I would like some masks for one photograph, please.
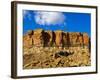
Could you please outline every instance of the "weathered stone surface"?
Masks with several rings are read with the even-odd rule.
[[[28,69],[41,68],[47,68],[62,67],[71,67],[75,66],[73,67],[82,66],[90,66],[91,64],[91,59],[90,54],[88,50],[88,48],[80,47],[70,47],[65,49],[67,50],[62,49],[61,51],[57,48],[59,47],[51,47],[47,48],[47,47],[42,48],[42,51],[40,47],[31,47],[33,48],[28,48],[26,52],[25,50],[24,53],[27,52],[33,52],[30,54],[24,54],[24,61],[23,59],[24,63],[23,61],[24,65],[23,64],[24,68],[24,69]],[[63,53],[61,52],[62,50],[63,52]],[[39,53],[37,52],[40,51]]]
[[[69,37],[67,32],[63,32],[63,46],[67,46],[69,42]]]
[[[83,43],[85,46],[89,45],[89,37],[87,33],[84,33],[83,36]]]
[[[31,47],[33,43],[32,37],[33,33],[33,31],[29,30],[31,31],[27,31],[29,32],[23,36],[23,46],[26,47]]]
[[[80,36],[79,34],[77,43],[81,46],[83,45],[83,36],[80,32]]]
[[[33,41],[35,46],[43,46],[44,42],[43,37],[43,30],[41,29],[36,29],[38,30],[34,30]]]
[[[34,46],[40,46],[44,47],[42,46],[51,47],[53,46],[58,47],[64,47],[69,46],[67,47],[74,46],[88,46],[90,44],[90,40],[88,34],[86,33],[72,32],[65,32],[60,30],[54,31],[52,31],[48,30],[50,31],[45,31],[41,29],[39,29],[32,31],[27,31],[29,32],[25,35],[24,36],[24,46],[28,47],[33,45]]]
[[[46,31],[43,33],[44,39],[44,46],[52,46],[53,40],[53,32],[51,31]]]
[[[56,46],[59,46],[57,47],[62,46],[62,31],[58,30],[60,31],[55,31],[55,38],[56,36],[55,40]]]
[[[43,68],[47,68],[64,67],[69,67],[86,66],[91,66],[91,62],[90,49],[92,47],[87,46],[91,43],[88,34],[84,33],[74,32],[66,32],[58,30],[59,31],[47,31],[40,29],[39,29],[32,31],[28,31],[23,37],[23,45],[24,43],[23,52],[23,69],[28,69]],[[40,47],[37,47],[38,46]],[[45,47],[46,46],[48,47]],[[66,47],[67,46],[69,47]]]
[[[69,39],[70,45],[75,46],[77,46],[78,42],[77,43],[78,36],[81,34],[77,32],[78,33],[74,32],[70,32],[69,35]]]

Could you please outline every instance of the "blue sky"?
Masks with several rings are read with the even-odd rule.
[[[87,13],[81,13],[65,12],[52,12],[46,11],[48,12],[44,11],[39,11],[27,10],[23,10],[23,33],[25,34],[28,30],[32,30],[36,29],[41,28],[45,30],[51,30],[53,31],[58,30],[62,30],[68,32],[84,32],[88,33],[89,36],[91,36],[91,14]]]

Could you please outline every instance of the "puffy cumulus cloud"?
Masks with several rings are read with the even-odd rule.
[[[36,13],[35,11],[35,16],[34,16],[36,23],[40,24],[41,25],[53,25],[60,24],[64,24],[65,19],[65,15],[63,13],[59,12],[49,12],[37,11]]]

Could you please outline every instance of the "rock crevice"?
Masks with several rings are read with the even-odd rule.
[[[83,46],[88,46],[89,48],[90,43],[90,39],[87,33],[73,32],[65,32],[60,30],[52,31],[48,30],[48,31],[41,29],[37,29],[35,30],[31,30],[26,33],[23,38],[23,41],[24,47],[28,47],[37,46],[37,47],[41,46],[46,47],[44,46],[50,47],[54,46],[59,47],[65,47],[68,46],[66,47],[75,46],[80,46],[78,47],[82,46],[85,47]]]

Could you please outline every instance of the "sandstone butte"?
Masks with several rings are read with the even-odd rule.
[[[74,46],[78,47],[76,46],[83,46],[81,47],[88,46],[90,49],[90,39],[87,33],[73,32],[65,32],[60,30],[52,31],[48,30],[48,31],[41,29],[38,29],[34,30],[29,30],[25,35],[24,33],[23,40],[24,47],[28,47],[27,48],[34,46],[39,46],[37,47],[41,46],[46,47],[44,46],[50,47],[54,46],[59,47],[63,47],[68,46],[66,47]]]

